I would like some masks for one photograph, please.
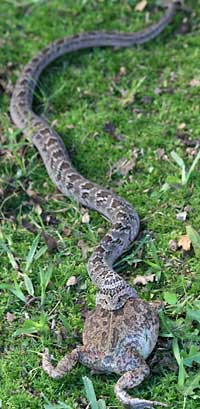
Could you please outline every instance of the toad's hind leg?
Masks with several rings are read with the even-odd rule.
[[[58,362],[57,366],[54,367],[51,362],[51,358],[47,348],[45,350],[42,357],[42,365],[43,369],[51,378],[56,379],[62,378],[62,377],[74,367],[79,360],[79,355],[81,348],[81,347],[75,349],[70,353],[66,355]]]
[[[122,404],[127,408],[132,409],[136,409],[153,408],[157,405],[163,406],[167,406],[166,404],[159,402],[155,401],[151,401],[130,397],[126,390],[134,387],[140,384],[143,380],[150,372],[149,368],[146,364],[141,357],[141,365],[137,368],[131,371],[125,372],[118,381],[115,386],[115,392],[117,397]]]

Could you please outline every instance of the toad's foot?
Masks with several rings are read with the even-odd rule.
[[[56,379],[62,378],[65,374],[71,370],[79,360],[79,356],[80,348],[76,348],[70,353],[63,357],[58,364],[54,367],[51,362],[51,358],[48,349],[45,349],[42,359],[42,365],[43,369],[51,378]]]
[[[133,409],[142,409],[149,408],[153,409],[154,407],[158,405],[166,407],[169,406],[165,404],[157,401],[151,401],[135,398],[130,397],[126,390],[134,387],[141,383],[145,377],[149,374],[149,369],[145,362],[141,366],[131,371],[126,372],[118,381],[115,387],[115,392],[117,397],[120,401],[126,408]]]

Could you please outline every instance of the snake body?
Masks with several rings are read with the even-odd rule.
[[[138,234],[140,222],[137,213],[129,203],[112,192],[99,186],[83,177],[73,166],[61,138],[50,126],[45,120],[34,113],[32,109],[33,94],[39,77],[44,68],[56,59],[64,54],[91,47],[128,47],[147,42],[155,37],[169,24],[177,10],[177,2],[169,2],[164,15],[160,21],[137,33],[99,32],[91,32],[60,39],[52,43],[41,51],[26,65],[17,82],[12,96],[10,108],[11,116],[14,122],[38,149],[50,177],[60,191],[65,195],[74,199],[86,207],[94,209],[103,215],[110,221],[112,226],[95,249],[88,262],[88,272],[91,279],[98,289],[96,302],[101,304],[105,309],[114,310],[122,307],[129,298],[138,296],[136,291],[120,276],[113,270],[113,263],[128,247]]]

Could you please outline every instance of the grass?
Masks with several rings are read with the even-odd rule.
[[[134,396],[162,400],[175,409],[199,409],[199,370],[200,354],[199,350],[200,308],[199,252],[192,250],[188,252],[169,244],[172,240],[176,243],[181,235],[185,235],[188,223],[197,232],[200,224],[199,201],[199,161],[193,166],[186,183],[181,184],[180,168],[170,155],[174,151],[185,169],[190,169],[198,152],[195,141],[200,139],[199,112],[199,21],[199,1],[188,1],[195,11],[189,20],[191,27],[186,35],[174,34],[183,21],[180,15],[156,40],[138,48],[122,50],[102,49],[88,50],[63,57],[46,69],[40,80],[34,109],[44,114],[62,136],[75,165],[86,177],[112,189],[132,203],[140,214],[142,235],[134,247],[133,256],[125,255],[126,265],[120,263],[118,269],[132,284],[136,275],[156,274],[156,281],[135,286],[142,298],[149,300],[165,300],[165,309],[161,316],[160,341],[150,361],[151,376],[132,392]],[[76,203],[65,198],[55,190],[35,149],[14,127],[9,118],[10,90],[24,64],[38,51],[52,40],[83,31],[100,29],[134,31],[144,26],[146,11],[139,13],[134,12],[135,1],[109,1],[57,0],[11,1],[1,0],[0,45],[1,49],[0,70],[0,145],[1,161],[0,190],[0,255],[1,259],[0,302],[0,379],[0,397],[3,409],[59,407],[87,408],[82,376],[90,375],[89,370],[79,365],[61,381],[50,380],[40,368],[41,352],[48,346],[57,359],[80,342],[85,310],[94,308],[95,290],[87,276],[86,259],[108,227],[108,223],[94,212],[89,212],[89,223],[83,223],[84,210]],[[121,407],[114,396],[113,387],[118,377],[93,375],[92,379],[97,398],[105,400],[108,407]],[[109,171],[120,158],[131,159],[136,148],[138,157],[134,168],[123,177],[116,171],[110,178]],[[117,135],[123,135],[119,142],[104,128],[107,123],[114,124]],[[75,286],[65,285],[72,275],[78,280]],[[188,219],[182,221],[176,216],[185,211]],[[158,14],[152,12],[149,18],[155,20]],[[143,240],[143,254],[139,244]],[[83,246],[87,255],[82,256]],[[144,239],[148,235],[150,240]]]

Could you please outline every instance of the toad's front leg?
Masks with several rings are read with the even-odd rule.
[[[66,355],[58,362],[57,366],[54,367],[51,362],[51,358],[49,353],[47,349],[44,351],[42,359],[42,365],[43,369],[51,378],[56,379],[62,378],[65,374],[71,370],[79,360],[80,350],[81,352],[81,347],[78,347],[75,349],[70,353]]]
[[[168,406],[165,404],[160,402],[154,401],[150,401],[136,398],[132,398],[126,391],[126,390],[134,387],[141,383],[144,379],[150,372],[149,368],[143,359],[141,357],[141,365],[133,370],[127,372],[122,375],[115,386],[115,391],[116,395],[119,400],[126,408],[135,409],[153,408],[157,405],[164,406]]]

